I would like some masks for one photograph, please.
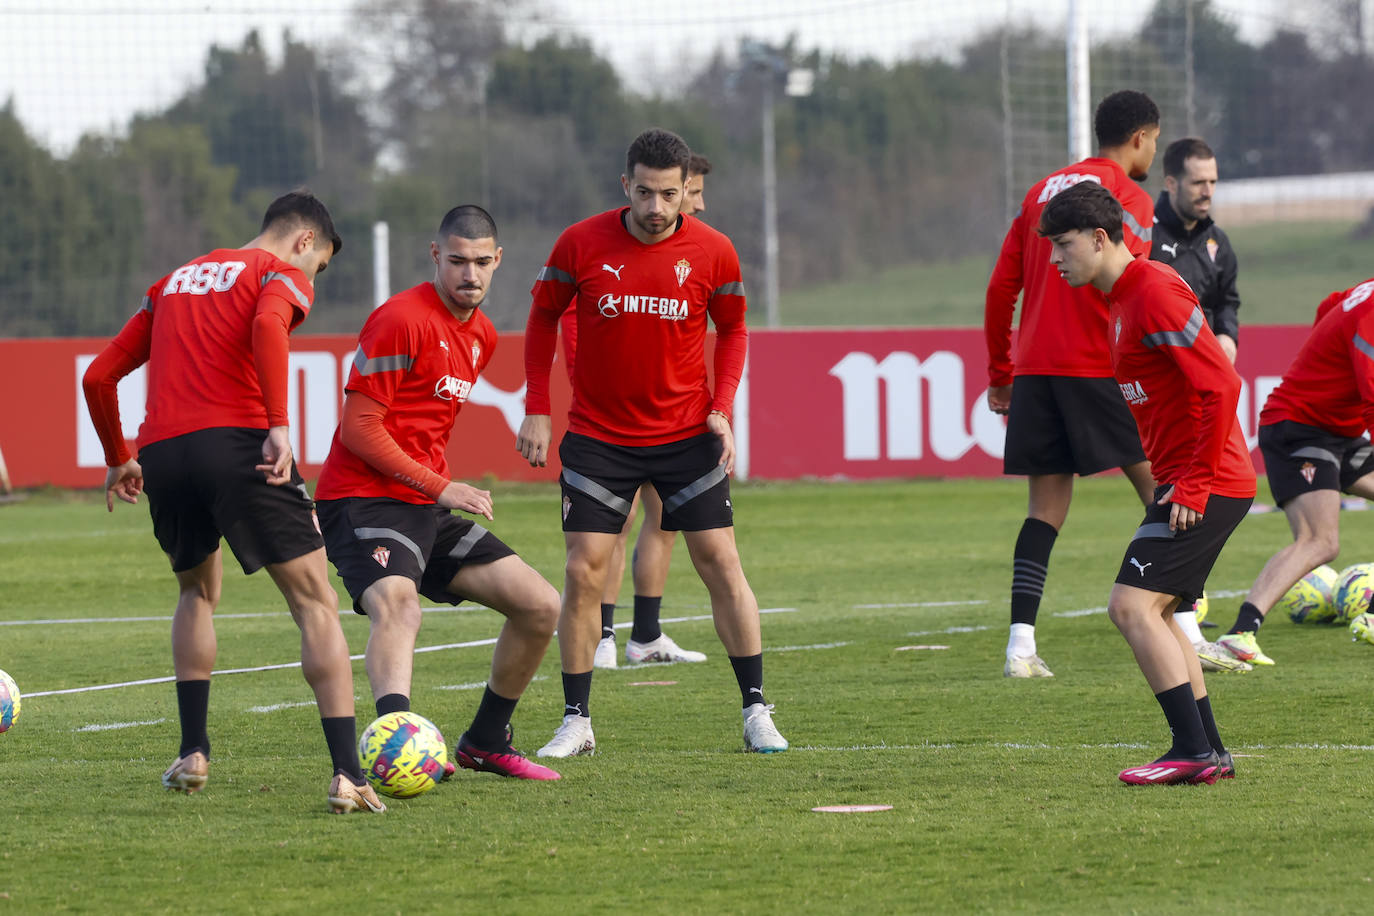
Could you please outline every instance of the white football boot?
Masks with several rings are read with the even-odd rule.
[[[771,713],[774,707],[770,704],[755,703],[743,709],[743,732],[745,745],[750,752],[771,753],[786,751],[789,747],[789,743],[780,733],[773,722]]]
[[[563,717],[562,723],[551,740],[536,752],[538,757],[566,758],[576,756],[592,756],[595,752],[595,741],[590,718],[574,714],[570,714]]]

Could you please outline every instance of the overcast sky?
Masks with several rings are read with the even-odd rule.
[[[13,98],[22,121],[37,140],[63,154],[84,130],[115,131],[135,112],[156,110],[171,103],[199,81],[208,45],[237,46],[248,29],[257,28],[274,51],[283,28],[314,45],[337,40],[350,25],[352,0],[3,0],[0,4],[0,100]],[[1061,24],[1070,0],[767,0],[694,0],[690,3],[656,5],[639,0],[542,0],[543,15],[523,30],[528,34],[577,32],[614,63],[628,86],[640,90],[671,89],[718,46],[732,51],[742,34],[778,42],[795,33],[802,47],[891,60],[913,55],[951,54],[971,36],[994,26],[1009,14],[1018,23]],[[1263,39],[1291,6],[1279,0],[1214,0],[1212,6],[1240,23],[1248,40]],[[1119,0],[1078,0],[1096,33],[1135,29],[1147,5],[1124,11]]]

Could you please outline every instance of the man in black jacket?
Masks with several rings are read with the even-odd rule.
[[[1234,364],[1238,338],[1237,311],[1241,302],[1236,287],[1238,263],[1228,237],[1210,218],[1212,198],[1218,177],[1215,155],[1205,142],[1197,138],[1184,138],[1170,143],[1163,156],[1165,187],[1156,204],[1151,259],[1172,265],[1197,296],[1210,326],[1227,356]]]

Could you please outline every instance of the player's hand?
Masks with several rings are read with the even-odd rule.
[[[1229,361],[1234,365],[1237,355],[1237,343],[1235,339],[1225,334],[1217,334],[1216,340]]]
[[[493,519],[493,505],[491,493],[457,481],[451,481],[439,495],[436,503],[445,508],[458,510],[480,515],[489,520]]]
[[[527,415],[523,421],[517,436],[516,448],[532,467],[544,467],[547,463],[548,455],[551,438],[551,417],[547,415]]]
[[[115,497],[130,504],[137,504],[137,497],[143,490],[144,481],[141,467],[135,459],[130,460],[115,467],[108,468],[105,483],[107,511],[112,512]]]
[[[262,446],[263,464],[257,465],[255,469],[264,473],[267,484],[279,486],[290,483],[293,457],[289,439],[289,426],[278,426],[270,428]]]
[[[1177,503],[1172,503],[1169,526],[1171,531],[1187,530],[1197,525],[1203,518],[1202,514],[1191,508]],[[1157,501],[1158,505],[1170,504],[1175,490],[1175,486],[1171,486]]]
[[[989,409],[996,414],[1008,415],[1011,401],[1012,385],[990,386],[987,392],[987,401]]]
[[[706,420],[709,431],[715,435],[721,440],[722,450],[718,465],[723,466],[727,476],[733,472],[736,454],[735,444],[731,427],[729,422],[723,414],[714,411],[709,413]]]

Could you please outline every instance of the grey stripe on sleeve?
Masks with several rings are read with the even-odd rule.
[[[310,307],[310,301],[293,282],[289,276],[278,272],[269,272],[263,275],[262,283],[264,287],[274,280],[280,280],[289,290],[293,295],[302,309],[308,311]]]
[[[1142,227],[1132,214],[1123,208],[1123,222],[1138,238],[1147,243],[1152,242],[1152,223],[1150,227]]]
[[[536,278],[536,282],[543,281],[549,281],[569,283],[574,283],[575,279],[571,274],[550,265],[544,265],[539,271]]]
[[[381,372],[401,370],[408,371],[414,363],[413,357],[403,354],[367,358],[363,351],[358,349],[354,362],[354,368],[360,375],[365,376]]]
[[[1181,331],[1164,331],[1144,336],[1141,343],[1148,348],[1153,348],[1166,345],[1180,347],[1191,347],[1195,342],[1204,324],[1204,317],[1200,307],[1195,307],[1188,322]]]
[[[711,296],[722,295],[732,295],[745,296],[745,288],[742,281],[736,281],[724,284],[713,291]]]

